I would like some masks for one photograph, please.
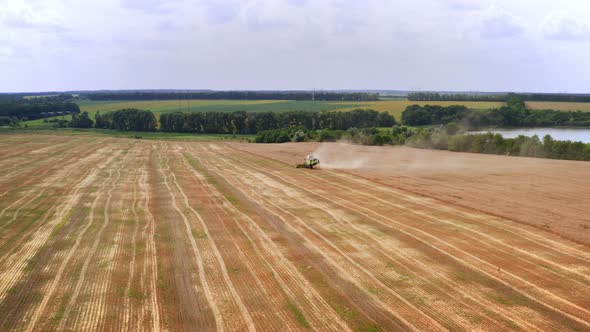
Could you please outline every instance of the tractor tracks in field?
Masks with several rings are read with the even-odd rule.
[[[66,168],[61,170],[61,174],[55,176],[55,179],[53,179],[40,190],[37,193],[34,197],[30,198],[29,197],[29,193],[34,195],[34,191],[31,191],[20,198],[7,207],[0,211],[0,218],[2,218],[6,211],[14,206],[18,206],[18,208],[14,211],[11,219],[4,223],[0,224],[0,232],[11,225],[12,223],[16,221],[21,211],[26,208],[39,198],[43,196],[46,190],[54,188],[54,186],[70,175],[73,171],[78,169],[79,165],[83,163],[84,160],[78,159],[75,163],[71,164]],[[29,198],[25,203],[19,204],[20,202],[28,198]]]
[[[227,232],[236,248],[237,253],[232,253],[229,248],[224,248],[225,254],[229,257],[240,256],[239,261],[246,263],[248,270],[256,281],[257,292],[263,293],[255,296],[267,299],[272,307],[266,310],[278,310],[289,306],[291,301],[295,301],[297,306],[304,311],[306,320],[316,330],[349,330],[346,325],[307,281],[299,270],[285,258],[281,251],[251,217],[240,210],[235,200],[230,201],[202,174],[190,165],[186,157],[178,153],[185,167],[190,173],[192,178],[197,181],[213,208],[221,211],[216,214],[218,219],[224,226],[222,232]],[[256,325],[261,325],[262,329],[296,328],[298,323],[289,318],[292,314],[281,310],[278,319],[258,321]],[[242,291],[246,292],[249,296],[253,296],[254,288],[243,287]],[[240,230],[234,237],[230,230],[235,227]],[[220,237],[224,234],[216,234],[212,235]],[[251,305],[260,306],[253,302]],[[245,237],[245,241],[239,239]],[[272,278],[268,279],[269,273]],[[278,293],[275,288],[279,289]]]
[[[411,203],[422,208],[432,209],[460,219],[464,222],[484,227],[492,228],[497,231],[508,233],[549,250],[554,251],[561,255],[567,255],[590,264],[590,252],[575,248],[584,246],[574,243],[565,244],[570,241],[559,241],[553,240],[554,234],[546,235],[542,236],[533,231],[534,227],[526,225],[512,226],[514,222],[494,216],[486,215],[480,212],[466,212],[461,209],[445,206],[436,200],[417,196],[415,197],[396,189],[383,185],[379,185],[380,189],[370,188],[375,185],[367,180],[334,171],[327,171],[332,175],[342,179],[352,185],[361,187],[372,192],[377,192],[386,193],[396,199],[400,199],[407,203]],[[316,175],[309,176],[318,179]],[[356,192],[359,190],[350,189]]]
[[[418,226],[412,226],[385,215],[369,208],[367,204],[361,205],[339,195],[332,194],[331,201],[340,206],[357,212],[370,219],[380,223],[385,226],[391,227],[391,225],[385,224],[382,220],[390,221],[400,228],[396,229],[405,232],[417,232],[418,235],[410,234],[417,239],[421,239],[420,236],[424,236],[429,240],[421,240],[425,243],[439,250],[468,266],[478,271],[483,273],[494,280],[506,286],[540,304],[585,326],[590,326],[589,322],[583,319],[580,319],[578,315],[582,316],[587,315],[590,311],[547,290],[505,269],[500,273],[495,272],[499,267],[443,239],[439,236],[435,236]],[[266,171],[270,175],[283,181],[294,187],[297,187],[303,190],[325,199],[327,194],[315,189],[309,189],[305,188],[293,181],[285,179],[285,176]],[[434,243],[441,244],[448,249],[434,245]],[[564,311],[563,304],[567,307],[569,311]],[[576,315],[570,314],[571,311],[576,312]],[[551,304],[545,300],[551,299]],[[527,291],[520,289],[526,287]],[[333,200],[338,196],[338,201]],[[523,284],[525,287],[518,286]],[[458,254],[451,254],[455,252]]]
[[[236,189],[248,197],[256,197],[260,202],[264,202],[261,208],[276,216],[289,230],[321,256],[329,265],[335,271],[349,282],[356,286],[363,296],[370,298],[380,309],[396,321],[390,323],[399,328],[414,330],[444,329],[439,323],[424,315],[411,303],[386,287],[381,287],[388,295],[379,294],[369,291],[365,285],[375,284],[382,284],[371,272],[360,265],[324,236],[309,226],[300,218],[279,206],[247,186],[237,186],[241,181],[231,174],[223,173],[222,177],[230,178]],[[404,313],[414,319],[409,320],[404,318],[400,313]],[[220,159],[219,156],[210,155],[211,159]],[[294,220],[298,227],[291,225]],[[214,171],[211,164],[209,170]],[[272,206],[274,210],[267,207]],[[318,243],[322,243],[321,248]]]
[[[223,331],[224,326],[223,323],[223,316],[213,295],[205,274],[204,262],[200,251],[193,236],[189,220],[179,207],[177,201],[176,196],[172,190],[168,181],[168,176],[164,169],[163,165],[165,165],[168,172],[170,172],[168,165],[168,159],[159,152],[158,161],[159,159],[159,171],[162,177],[164,184],[168,190],[172,200],[172,205],[173,207],[181,218],[185,229],[186,235],[189,240],[197,265],[199,279],[209,306],[213,313],[218,331]],[[162,144],[161,146],[158,148],[162,148]]]
[[[59,205],[56,209],[52,219],[49,221],[40,225],[31,235],[27,242],[23,244],[19,251],[6,254],[0,264],[11,266],[0,274],[0,279],[4,281],[0,286],[0,302],[5,296],[7,291],[23,274],[24,269],[30,259],[50,238],[54,231],[58,231],[66,223],[70,213],[82,197],[81,191],[91,184],[97,178],[98,168],[90,169],[88,176],[87,175],[73,187],[73,191],[68,195],[64,202]],[[101,164],[104,165],[111,161],[107,159]]]
[[[113,172],[112,167],[109,171],[110,186],[106,193],[104,189],[98,193],[91,209],[91,223],[95,222],[96,218],[95,214],[96,206],[104,196],[104,205],[102,209],[102,222],[97,232],[93,236],[94,241],[84,256],[82,266],[63,313],[58,330],[61,330],[70,319],[72,329],[94,330],[99,329],[105,300],[110,283],[110,278],[115,260],[114,258],[119,247],[115,245],[104,246],[101,250],[106,251],[104,261],[109,262],[99,272],[90,276],[94,279],[99,279],[92,282],[86,282],[91,268],[91,264],[98,264],[101,260],[97,254],[99,250],[99,245],[108,243],[112,240],[104,238],[103,234],[109,226],[111,222],[112,204],[113,196],[116,188],[121,186],[120,182],[122,170],[129,165],[130,152],[127,152],[120,162],[120,166]],[[90,297],[90,302],[77,303],[85,283],[87,283],[83,293]],[[113,239],[116,244],[120,235],[116,235]],[[75,315],[71,314],[76,310]],[[114,177],[112,173],[117,173]]]
[[[88,168],[88,172],[82,173],[82,180],[78,179],[72,187],[62,203],[54,205],[55,214],[47,213],[39,226],[31,231],[26,242],[3,257],[2,263],[11,267],[5,271],[11,277],[7,277],[3,274],[0,278],[4,281],[0,288],[0,294],[4,302],[8,290],[10,290],[11,302],[17,300],[20,307],[28,304],[29,308],[19,309],[18,315],[13,318],[26,317],[22,320],[14,323],[27,324],[31,311],[35,311],[35,302],[30,302],[33,292],[29,292],[17,299],[13,297],[19,293],[12,293],[19,281],[21,286],[32,287],[41,292],[45,291],[49,287],[49,283],[38,284],[39,273],[45,274],[50,272],[54,261],[58,261],[66,256],[67,251],[56,249],[63,246],[65,241],[69,241],[70,234],[68,230],[77,228],[84,218],[84,212],[77,208],[88,194],[85,192],[89,186],[97,180],[100,168],[110,163],[114,156],[103,158],[103,162],[95,164],[96,168]],[[43,306],[46,300],[42,296],[40,300]],[[19,292],[23,292],[22,287],[18,287]],[[8,323],[5,319],[2,324]],[[0,305],[5,306],[3,301]],[[22,325],[21,329],[26,328]],[[60,267],[55,269],[59,271]]]
[[[301,186],[301,178],[297,183],[292,180],[285,179],[287,172],[283,172],[281,176],[275,171],[268,171],[266,167],[258,165],[254,165],[250,163],[249,166],[259,172],[263,172],[285,183],[292,188],[298,188],[319,197],[320,199],[327,200],[341,207],[359,213],[365,217],[381,224],[386,227],[391,227],[391,222],[400,228],[396,229],[402,231],[436,250],[442,250],[437,246],[433,246],[433,243],[442,244],[450,250],[459,254],[458,256],[444,249],[442,252],[454,259],[459,259],[461,263],[471,267],[506,286],[518,292],[523,292],[523,295],[531,296],[532,299],[561,314],[583,325],[587,326],[588,322],[582,319],[578,318],[578,316],[584,317],[586,310],[579,306],[573,303],[534,285],[527,281],[517,275],[504,271],[501,276],[494,275],[491,271],[495,270],[495,266],[492,266],[487,262],[478,258],[446,241],[434,237],[420,228],[411,227],[387,216],[370,210],[366,208],[367,204],[361,206],[347,199],[337,195],[327,199],[326,193],[315,190],[306,189]],[[239,158],[225,154],[225,157],[229,157],[232,161],[232,165],[249,165],[245,158]],[[323,183],[318,179],[314,179],[315,186],[308,186],[312,188],[316,187],[330,187],[329,183]],[[550,299],[554,304],[561,303],[557,306],[564,308],[568,308],[566,312],[540,299],[541,298]],[[524,292],[519,288],[510,285],[524,284],[528,291]],[[470,258],[468,262],[458,257],[465,257]],[[578,313],[574,316],[567,312],[573,312]],[[508,280],[504,281],[505,275],[509,276]],[[242,169],[241,172],[248,172],[249,170]],[[532,288],[534,295],[530,295]],[[383,224],[382,220],[389,221]]]
[[[106,180],[102,183],[92,204],[89,214],[88,220],[86,224],[81,230],[76,237],[74,244],[70,249],[67,255],[61,263],[54,278],[48,289],[43,292],[43,298],[40,305],[37,308],[32,315],[26,328],[26,331],[33,331],[41,315],[44,311],[49,301],[53,295],[61,281],[64,271],[77,250],[87,230],[93,225],[94,219],[94,210],[98,201],[101,197],[102,193],[108,182],[111,182],[111,187],[107,195],[108,195],[107,202],[109,201],[116,183],[120,177],[120,171],[124,165],[124,161],[122,161],[117,171],[117,176],[114,180],[110,169],[109,174]],[[77,292],[71,299],[69,304],[66,308],[63,321],[66,320],[70,312],[72,303],[74,303],[77,296]],[[83,269],[79,282],[83,282],[85,274],[85,270]],[[58,329],[63,331],[63,326],[60,325]],[[77,284],[75,292],[80,290]],[[97,241],[100,237],[100,231],[97,238]],[[108,221],[105,221],[105,225],[109,222]]]

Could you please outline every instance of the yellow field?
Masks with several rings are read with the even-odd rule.
[[[590,111],[590,103],[580,102],[546,102],[540,101],[542,102],[527,102],[526,104],[528,108],[535,109],[551,109],[563,111]]]
[[[505,103],[497,102],[476,102],[454,101],[431,101],[425,102],[402,100],[393,100],[389,101],[379,101],[363,102],[357,103],[362,108],[369,108],[378,111],[387,111],[391,114],[394,115],[397,120],[401,119],[401,114],[409,105],[439,105],[443,106],[458,105],[463,105],[469,108],[478,109],[484,109],[497,108],[503,106]],[[360,107],[346,107],[348,108],[337,109],[337,111],[349,111]]]

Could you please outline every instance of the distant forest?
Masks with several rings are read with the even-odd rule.
[[[72,99],[72,95],[56,95],[58,96],[29,98],[15,97],[10,98],[8,97],[0,98],[0,125],[6,125],[16,121],[32,120],[55,116],[72,114],[81,112],[79,106],[75,103],[66,101]]]
[[[590,94],[563,94],[541,93],[524,93],[515,94],[511,93],[505,94],[442,94],[434,92],[418,92],[416,93],[409,93],[407,98],[411,101],[486,101],[505,102],[515,95],[522,99],[524,101],[543,101],[566,102],[590,102]]]
[[[375,93],[356,92],[352,93],[328,92],[292,91],[217,91],[191,92],[146,92],[139,91],[135,92],[108,92],[86,93],[80,95],[80,97],[92,100],[165,100],[203,99],[224,100],[307,100],[330,101],[374,101],[379,100],[379,94]]]

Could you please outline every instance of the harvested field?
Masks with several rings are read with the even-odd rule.
[[[308,154],[313,152],[324,161],[322,165],[368,179],[379,183],[462,206],[473,208],[490,214],[536,226],[590,246],[590,217],[588,205],[590,198],[590,180],[587,162],[515,157],[417,149],[405,147],[373,147],[331,143],[287,143],[266,145],[254,144],[234,144],[235,148],[292,164],[300,161]]]
[[[286,153],[261,146],[205,142],[148,141],[84,136],[0,135],[0,331],[97,331],[184,330],[188,331],[303,330],[341,331],[538,330],[581,331],[590,329],[590,248],[551,232],[473,209],[418,195],[338,170],[306,170],[237,149],[251,149],[287,160]],[[311,146],[300,145],[290,152],[294,155]]]

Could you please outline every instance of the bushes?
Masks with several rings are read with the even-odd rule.
[[[382,146],[385,142],[384,136],[380,134],[374,134],[376,135],[372,135],[368,136],[367,145],[373,145]]]
[[[301,134],[302,130],[298,128],[289,128],[285,129],[279,129],[267,130],[259,132],[255,139],[255,143],[283,143],[297,140],[301,141]]]
[[[16,118],[5,116],[0,116],[0,126],[5,126],[10,125],[13,121],[17,120]]]
[[[255,143],[273,143],[296,142],[310,141],[327,142],[334,142],[341,139],[345,135],[345,131],[339,130],[307,130],[301,127],[291,127],[286,129],[276,129],[261,131],[258,134],[255,139]]]
[[[88,114],[87,112],[83,112],[79,114],[75,114],[77,113],[72,114],[72,119],[70,123],[70,127],[77,128],[92,128],[94,124],[94,121],[90,119]]]
[[[397,126],[397,136],[393,135],[391,130],[382,130],[375,128],[368,128],[358,129],[353,127],[347,130],[330,130],[326,129],[318,130],[306,130],[300,127],[293,127],[286,129],[280,129],[263,131],[259,132],[255,139],[255,143],[272,143],[295,142],[306,141],[329,142],[334,142],[340,140],[347,140],[354,144],[373,145],[396,144],[394,142],[405,141],[405,135],[410,131],[404,126]]]

